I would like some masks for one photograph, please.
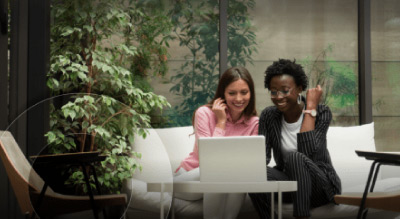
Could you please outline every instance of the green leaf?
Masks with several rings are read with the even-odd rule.
[[[87,121],[83,121],[82,124],[82,129],[85,129],[89,127],[89,122]]]
[[[129,143],[132,144],[134,143],[134,136],[132,135],[128,135]]]
[[[76,115],[76,112],[74,111],[69,111],[69,116],[70,116],[73,121]]]
[[[65,36],[64,37],[69,35],[73,33],[73,29],[69,27],[67,27],[65,28],[63,33],[61,33],[61,36]]]
[[[52,132],[51,131],[47,133],[44,135],[48,138],[48,142],[49,144],[54,142],[56,138],[56,135]]]
[[[85,73],[81,72],[77,72],[78,77],[82,80],[86,81],[87,77],[87,75]]]
[[[104,179],[107,180],[109,180],[111,178],[109,173],[105,173],[104,175]]]

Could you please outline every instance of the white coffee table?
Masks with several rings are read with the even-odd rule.
[[[160,219],[164,219],[164,205],[161,203],[164,198],[164,192],[172,192],[171,215],[174,219],[174,193],[178,192],[199,193],[251,193],[270,192],[273,201],[274,192],[278,192],[278,218],[281,219],[282,217],[282,192],[288,192],[297,191],[297,181],[277,181],[255,182],[211,182],[189,181],[183,182],[151,182],[147,183],[147,192],[160,192]],[[272,200],[271,204],[271,215],[274,219],[274,203]]]

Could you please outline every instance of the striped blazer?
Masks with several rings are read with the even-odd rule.
[[[341,193],[341,181],[332,164],[327,146],[326,134],[329,127],[332,116],[330,109],[324,105],[318,105],[317,110],[315,129],[311,131],[297,134],[297,142],[298,152],[302,153],[314,162],[326,175],[332,186],[327,186],[325,192],[333,198],[333,195]],[[271,149],[277,166],[273,167],[281,171],[285,171],[285,166],[281,150],[281,139],[282,113],[274,106],[264,108],[260,116],[259,123],[259,135],[264,135],[266,140],[266,164],[268,165],[271,159]]]

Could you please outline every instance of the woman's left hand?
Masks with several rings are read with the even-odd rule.
[[[316,109],[316,108],[320,101],[320,99],[322,95],[323,91],[320,85],[316,85],[318,86],[315,88],[308,89],[306,95],[307,108],[310,109]]]

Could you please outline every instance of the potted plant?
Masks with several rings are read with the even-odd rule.
[[[51,27],[51,64],[48,76],[48,86],[54,95],[62,95],[52,103],[50,117],[50,131],[46,134],[48,141],[48,152],[53,153],[99,151],[108,157],[101,164],[101,168],[97,168],[99,181],[105,193],[120,193],[122,181],[132,176],[133,172],[139,167],[135,159],[141,156],[130,147],[136,135],[145,137],[144,128],[150,127],[150,119],[149,112],[154,109],[161,109],[170,105],[165,98],[152,92],[145,79],[146,75],[150,72],[161,75],[165,74],[166,68],[169,25],[165,16],[155,10],[150,16],[144,7],[140,7],[136,1],[110,1],[106,0],[88,1],[56,1],[52,2],[52,13],[54,17],[54,21]],[[70,175],[66,182],[83,191],[86,189],[84,185],[82,169],[76,168],[71,170]],[[164,21],[153,23],[152,19]]]

